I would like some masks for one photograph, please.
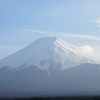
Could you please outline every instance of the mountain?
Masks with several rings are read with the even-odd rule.
[[[72,45],[72,44],[66,42],[57,37],[47,37],[45,38],[41,38],[37,40],[28,46],[17,52],[1,60],[0,61],[0,97],[13,97],[13,96],[17,97],[22,96],[20,97],[35,96],[55,96],[76,95],[99,95],[100,91],[100,64],[100,60],[90,54],[85,52],[81,49]]]
[[[53,67],[57,67],[58,63],[59,64],[61,65],[61,69],[65,69],[79,65],[85,63],[90,63],[99,64],[100,62],[100,60],[85,52],[80,49],[79,48],[72,45],[68,43],[67,43],[59,38],[57,37],[49,37],[45,38],[42,38],[37,40],[25,48],[10,56],[0,61],[0,68],[5,66],[9,66],[12,70],[12,68],[17,68],[17,69],[21,67],[24,68],[29,67],[27,66],[35,65],[44,70],[48,70],[52,62],[54,64]]]

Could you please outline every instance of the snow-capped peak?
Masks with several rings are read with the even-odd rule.
[[[32,65],[36,65],[38,67],[42,69],[47,70],[51,67],[53,68],[57,67],[61,67],[61,69],[66,69],[72,67],[74,67],[81,64],[86,63],[91,63],[100,64],[100,60],[89,54],[83,51],[79,48],[72,45],[68,43],[67,43],[61,39],[57,37],[47,37],[45,38],[41,38],[37,40],[28,46],[21,50],[16,53],[15,53],[0,61],[0,68],[6,66],[8,66],[12,68],[18,68],[22,67],[24,68]]]

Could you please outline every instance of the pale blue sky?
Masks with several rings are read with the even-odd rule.
[[[100,10],[100,0],[0,0],[0,59],[1,59],[17,51],[31,43],[37,39],[42,37],[51,36],[55,36],[55,35],[65,40],[65,41],[70,43],[79,47],[82,46],[87,45],[93,48],[94,52],[92,52],[100,58]]]

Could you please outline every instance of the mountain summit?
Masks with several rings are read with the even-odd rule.
[[[55,68],[59,66],[61,70],[62,69],[65,69],[73,67],[86,63],[90,63],[99,64],[100,62],[100,60],[85,52],[80,49],[81,48],[76,47],[69,43],[67,43],[61,39],[57,37],[47,37],[45,38],[41,38],[37,40],[28,46],[21,50],[16,53],[15,53],[0,61],[0,68],[5,67],[3,66],[8,66],[12,69],[15,68],[19,69],[21,67],[22,69],[30,66],[33,65],[37,66],[37,67],[48,71],[48,70],[52,64],[52,68]]]

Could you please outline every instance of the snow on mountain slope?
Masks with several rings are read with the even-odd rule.
[[[21,68],[19,67],[25,68],[29,66],[34,65],[44,70],[48,70],[50,66],[53,66],[53,68],[57,67],[58,65],[62,68],[60,69],[65,69],[79,65],[83,64],[84,63],[89,63],[100,64],[100,60],[89,54],[83,51],[77,47],[74,46],[68,43],[67,43],[59,38],[57,37],[47,37],[45,38],[41,38],[37,40],[28,46],[21,50],[16,53],[13,54],[1,60],[0,61],[0,68],[5,67],[3,66],[8,66],[12,68]]]

